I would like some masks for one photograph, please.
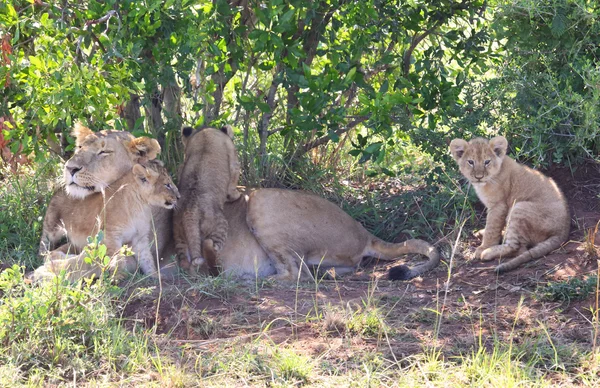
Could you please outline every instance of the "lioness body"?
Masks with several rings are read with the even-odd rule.
[[[364,256],[375,256],[389,261],[407,253],[420,253],[430,257],[427,262],[411,270],[404,268],[396,272],[397,277],[403,279],[411,278],[435,267],[439,262],[439,254],[435,248],[422,240],[411,240],[398,244],[390,244],[377,239],[356,221],[331,202],[317,196],[299,191],[272,189],[259,189],[233,203],[225,203],[223,209],[229,228],[228,237],[218,255],[218,263],[223,271],[246,277],[275,275],[280,280],[293,281],[310,271],[305,270],[316,266],[325,269],[334,268],[338,274],[354,271]],[[186,159],[180,184],[182,192],[182,202],[190,200],[202,200],[203,195],[224,199],[226,183],[229,178],[227,153],[211,154],[211,161],[220,165],[211,169],[210,179],[185,179],[185,170],[198,164],[189,164],[188,155],[196,155],[213,148],[210,137],[195,137],[186,144]],[[191,243],[188,236],[189,249],[200,252],[200,243]],[[174,222],[175,233],[186,221],[179,221],[176,214]],[[176,213],[180,213],[184,209],[182,205]]]
[[[233,133],[231,127],[227,126],[220,131],[211,127],[194,131],[189,127],[183,128],[182,135],[185,151],[185,162],[180,170],[179,181],[182,198],[174,214],[174,233],[180,265],[186,268],[191,261],[200,266],[206,260],[210,270],[216,267],[216,256],[227,238],[228,224],[223,212],[224,202],[236,200],[241,196],[236,187],[240,172],[240,166],[232,139]]]
[[[450,149],[453,156],[459,165],[460,171],[472,184],[478,196],[487,208],[487,218],[481,246],[476,249],[475,256],[485,261],[517,255],[515,258],[496,267],[496,271],[505,272],[534,259],[541,257],[560,247],[568,238],[570,226],[570,218],[567,204],[563,194],[552,179],[535,170],[518,163],[506,155],[508,143],[504,137],[499,136],[489,140],[478,138],[473,139],[468,143],[461,139],[456,139],[451,142]],[[504,242],[500,245],[503,228],[506,228]]]
[[[45,238],[51,242],[60,239],[65,233],[73,245],[81,249],[86,243],[87,237],[96,235],[101,229],[105,234],[102,243],[106,245],[108,255],[114,256],[124,244],[131,246],[137,257],[137,263],[145,274],[156,276],[155,262],[152,255],[150,238],[152,219],[151,206],[161,206],[168,209],[174,208],[179,195],[166,169],[157,161],[147,161],[144,166],[136,163],[131,171],[106,188],[104,193],[94,193],[76,201],[78,208],[74,210],[72,199],[62,192],[54,196],[51,203],[53,209],[52,218],[46,217],[43,234]],[[62,257],[64,253],[50,252],[51,258],[44,267],[35,271],[39,274],[48,272],[57,273],[65,269],[72,280],[93,274],[99,275],[100,267],[94,264],[84,263],[82,254],[62,260],[55,260]],[[136,262],[115,256],[110,266],[118,271],[126,270],[130,272],[135,270]]]

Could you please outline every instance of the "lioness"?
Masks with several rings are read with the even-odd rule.
[[[160,206],[171,210],[176,204],[179,194],[168,173],[160,161],[152,160],[142,164],[135,164],[131,171],[106,188],[104,193],[96,193],[81,200],[77,209],[71,208],[72,200],[63,192],[54,196],[53,203],[54,215],[62,226],[51,229],[45,228],[44,232],[49,236],[56,237],[62,233],[69,232],[78,239],[96,235],[100,230],[104,231],[104,243],[110,256],[115,255],[125,243],[131,245],[137,257],[137,262],[143,273],[156,277],[156,269],[150,248],[151,206]],[[75,280],[83,276],[100,275],[101,269],[98,265],[84,262],[85,253],[60,260],[64,256],[64,252],[51,252],[52,259],[34,272],[34,278],[50,273],[56,274],[65,269],[70,280]],[[136,262],[116,256],[108,266],[118,272],[126,271],[131,272],[137,268]]]
[[[518,163],[506,155],[508,143],[504,137],[500,136],[491,139],[475,138],[468,142],[462,139],[454,139],[450,145],[451,154],[458,164],[461,172],[472,184],[478,196],[487,208],[487,217],[482,243],[475,252],[475,257],[487,261],[517,254],[515,258],[496,267],[496,271],[500,273],[511,270],[522,264],[543,256],[558,248],[568,238],[570,226],[570,216],[565,198],[555,182],[541,173]],[[504,242],[500,245],[503,227],[506,227]]]
[[[216,257],[227,237],[228,224],[223,213],[224,202],[237,200],[241,195],[236,186],[240,175],[240,165],[232,139],[234,130],[228,125],[221,129],[205,128],[195,131],[190,127],[183,127],[182,134],[185,155],[184,164],[180,170],[178,180],[182,198],[174,214],[173,232],[181,268],[188,268],[190,261],[199,266],[207,262],[209,271],[214,272],[216,265]]]
[[[76,140],[76,149],[73,156],[65,164],[63,171],[63,178],[64,190],[59,190],[51,200],[44,219],[42,237],[40,243],[39,253],[44,256],[49,250],[53,250],[64,234],[61,229],[59,212],[69,209],[74,214],[84,211],[87,205],[86,197],[101,192],[118,179],[130,171],[135,163],[155,158],[160,151],[160,146],[156,140],[144,137],[136,138],[126,131],[101,131],[95,133],[80,123],[76,123],[72,132]],[[76,230],[67,230],[68,245],[61,247],[65,252],[78,253],[87,243],[88,229],[82,231]],[[169,238],[162,235],[160,241],[165,241]],[[61,203],[62,207],[56,207],[54,203]]]
[[[427,262],[411,270],[405,267],[397,268],[390,276],[396,279],[409,279],[436,267],[440,259],[437,250],[425,241],[411,240],[396,244],[387,243],[370,234],[364,227],[331,202],[314,195],[298,191],[274,189],[259,189],[230,203],[225,203],[223,210],[229,226],[228,237],[218,255],[218,264],[224,272],[243,277],[258,277],[273,276],[279,280],[294,281],[301,275],[308,275],[308,268],[333,269],[337,275],[354,271],[364,256],[372,256],[391,261],[406,253],[420,253],[430,257]],[[204,180],[181,181],[181,185],[187,186],[186,193],[182,192],[183,201],[190,195],[218,195],[223,198],[224,182],[228,182],[231,173],[227,170],[228,156],[221,152],[212,156],[215,161],[203,174],[212,178]],[[196,165],[187,155],[199,154],[208,148],[207,138],[198,137],[196,141],[186,144],[186,159],[183,170],[194,169]],[[196,249],[200,249],[200,243],[194,243]],[[181,223],[176,221],[174,227],[178,228]]]

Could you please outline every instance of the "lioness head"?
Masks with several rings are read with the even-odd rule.
[[[159,160],[151,160],[141,164],[135,164],[132,169],[133,174],[138,185],[140,194],[150,205],[163,207],[168,209],[172,209],[176,205],[177,201],[180,197],[178,189],[174,184],[167,170]]]
[[[76,140],[76,150],[73,156],[65,163],[63,175],[66,191],[69,195],[78,198],[83,198],[94,192],[100,192],[112,183],[130,171],[134,164],[140,161],[154,159],[160,151],[160,146],[155,139],[144,137],[136,138],[126,131],[102,131],[95,133],[81,124],[76,123],[72,133]]]
[[[480,184],[485,183],[492,179],[500,171],[503,160],[506,154],[508,144],[506,139],[502,136],[498,136],[489,140],[481,138],[475,138],[467,142],[462,139],[454,139],[450,144],[450,150],[453,157],[457,162],[461,172],[472,184]]]

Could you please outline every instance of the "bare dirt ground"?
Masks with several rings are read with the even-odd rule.
[[[351,358],[353,349],[372,349],[390,356],[400,357],[418,353],[430,347],[440,348],[446,357],[470,352],[478,346],[510,341],[525,348],[542,338],[551,338],[552,344],[591,349],[593,338],[592,312],[595,305],[595,294],[583,300],[566,303],[545,301],[535,293],[538,286],[575,277],[582,278],[596,274],[598,264],[589,249],[594,240],[586,234],[595,227],[600,217],[600,173],[596,165],[586,165],[573,172],[565,168],[548,171],[569,198],[572,214],[572,231],[569,242],[553,253],[508,273],[497,276],[493,271],[494,263],[482,263],[471,259],[479,240],[466,231],[453,259],[448,283],[449,257],[434,271],[408,282],[393,282],[386,280],[387,269],[395,264],[367,263],[356,275],[341,279],[289,286],[267,283],[246,285],[233,282],[215,287],[197,287],[192,280],[183,280],[163,287],[160,300],[156,289],[147,294],[133,295],[122,315],[133,324],[150,328],[157,324],[157,332],[166,334],[170,341],[182,344],[191,343],[207,348],[235,340],[253,340],[259,337],[322,357]],[[336,327],[333,312],[365,310],[365,305],[376,305],[385,317],[389,332],[367,338],[363,336],[326,335],[326,328]]]

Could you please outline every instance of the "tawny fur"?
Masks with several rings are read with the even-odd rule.
[[[64,188],[57,190],[50,202],[44,220],[44,229],[40,243],[39,254],[43,255],[49,251],[56,249],[55,244],[61,239],[57,238],[49,238],[53,230],[59,230],[62,226],[57,212],[68,211],[74,214],[85,213],[87,204],[86,197],[102,191],[129,172],[135,163],[142,162],[155,158],[160,151],[160,146],[156,140],[145,137],[136,138],[128,132],[120,131],[101,131],[95,133],[80,123],[76,123],[72,133],[75,138],[77,147],[73,156],[65,164],[63,172],[63,182]],[[91,227],[87,225],[75,226],[68,234],[69,240],[67,245],[63,245],[60,249],[65,253],[78,253],[87,243],[85,230],[81,233],[76,230]],[[167,240],[166,236],[163,241]]]
[[[139,263],[142,272],[151,276],[156,276],[156,267],[152,254],[150,237],[152,218],[151,206],[158,206],[170,209],[174,207],[179,195],[167,171],[159,161],[147,161],[144,165],[138,164],[134,165],[131,171],[106,188],[104,193],[94,193],[74,202],[64,191],[58,193],[53,197],[49,211],[45,219],[42,241],[55,242],[64,236],[68,237],[71,244],[81,250],[85,244],[87,237],[96,235],[101,229],[105,234],[102,243],[106,245],[108,255],[114,257],[124,244],[131,246],[137,257],[137,263],[125,257],[115,256],[109,266],[117,272],[134,271]],[[85,254],[64,258],[64,251],[49,253],[50,258],[43,267],[39,268],[34,274],[34,278],[44,277],[48,274],[58,274],[61,270],[65,270],[69,279],[74,281],[83,276],[100,275],[102,269],[95,263],[90,264],[83,261]]]
[[[461,172],[472,184],[478,196],[487,208],[487,216],[482,243],[475,252],[475,256],[483,261],[516,256],[512,259],[495,267],[497,272],[505,272],[545,255],[560,247],[568,238],[570,227],[570,217],[566,201],[561,191],[552,179],[535,170],[520,164],[506,155],[508,144],[504,137],[499,136],[489,140],[481,138],[475,138],[468,142],[461,139],[454,139],[450,145],[451,154],[458,164]],[[501,244],[503,228],[505,229],[504,240]]]
[[[216,258],[227,238],[228,224],[223,212],[224,203],[237,200],[240,196],[237,186],[240,173],[240,166],[232,139],[233,133],[231,127],[227,126],[220,130],[209,128],[193,131],[188,127],[182,131],[185,153],[185,161],[180,170],[178,180],[182,198],[174,214],[173,230],[180,264],[183,268],[189,268],[190,261],[199,266],[206,263],[210,272],[216,272]]]

